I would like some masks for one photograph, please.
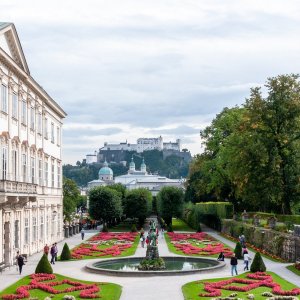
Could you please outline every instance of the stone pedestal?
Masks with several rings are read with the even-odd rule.
[[[79,224],[76,224],[76,233],[77,235],[80,231],[79,230]]]
[[[69,236],[69,227],[68,226],[64,226],[64,234],[65,238],[68,238]]]
[[[153,246],[149,245],[147,246],[146,257],[148,259],[158,259],[159,257],[158,247],[157,246]]]
[[[76,233],[76,226],[74,225],[72,225],[73,235],[77,234]]]
[[[69,236],[73,236],[73,230],[72,225],[70,225],[69,230]]]

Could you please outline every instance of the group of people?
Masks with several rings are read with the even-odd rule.
[[[243,239],[242,248],[242,252],[244,263],[244,271],[249,270],[249,262],[251,259],[249,255],[248,249],[246,247],[245,240],[245,236]],[[231,271],[231,275],[234,276],[234,272],[237,276],[238,274],[237,270],[238,260],[236,256],[234,252],[230,259]],[[220,261],[224,261],[225,257],[223,252],[221,252],[218,257],[217,260]]]
[[[52,244],[51,248],[46,244],[44,248],[44,253],[48,258],[49,250],[50,250],[51,259],[50,262],[51,264],[55,264],[55,261],[57,261],[57,256],[58,252],[57,243],[53,243],[55,244]]]

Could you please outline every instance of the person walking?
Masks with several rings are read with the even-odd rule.
[[[220,253],[217,259],[219,261],[224,261],[225,257],[223,253],[224,252],[220,252]]]
[[[25,265],[24,261],[24,257],[18,253],[20,252],[18,250],[17,255],[17,264],[19,268],[19,273],[21,276],[23,265]]]
[[[43,250],[45,255],[48,257],[49,251],[49,246],[47,244],[44,246],[44,250]]]
[[[238,261],[235,255],[235,253],[233,253],[233,254],[230,261],[231,269],[231,275],[234,276],[234,271],[236,275],[238,275],[237,268]]]
[[[51,264],[55,264],[55,255],[56,257],[55,250],[55,245],[53,244],[50,250],[51,258],[50,264],[51,262]]]
[[[244,260],[245,268],[244,266],[244,271],[249,270],[249,266],[248,268],[250,258],[248,253],[249,252],[245,251],[243,256]]]
[[[58,249],[56,241],[54,244],[55,250],[55,261],[59,260],[58,259],[57,255],[58,257]]]
[[[84,240],[85,232],[83,228],[81,230],[81,236],[82,240]]]
[[[142,248],[144,248],[145,242],[145,237],[143,232],[141,232],[140,239]]]

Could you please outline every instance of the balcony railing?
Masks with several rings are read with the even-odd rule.
[[[20,182],[11,181],[5,180],[1,180],[0,183],[0,192],[14,193],[25,194],[37,194],[37,186],[36,184]]]

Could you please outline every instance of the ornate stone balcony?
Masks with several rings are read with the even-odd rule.
[[[22,182],[11,181],[5,180],[1,180],[0,183],[0,192],[8,193],[27,194],[37,194],[37,184],[28,183]]]

